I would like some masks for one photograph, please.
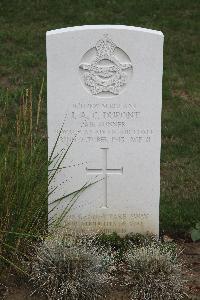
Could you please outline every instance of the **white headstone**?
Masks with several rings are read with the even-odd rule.
[[[163,34],[159,31],[127,26],[103,25],[97,26],[84,26],[54,30],[47,32],[47,64],[48,86],[48,120],[49,154],[50,155],[63,123],[63,128],[56,147],[56,154],[68,147],[72,143],[59,171],[49,187],[50,192],[56,188],[49,198],[50,220],[56,220],[68,208],[70,199],[73,204],[65,220],[65,225],[75,230],[82,230],[88,232],[100,232],[110,233],[114,231],[122,235],[132,232],[159,234],[160,159],[161,131],[162,79],[163,57]],[[81,188],[92,182],[96,182],[77,195],[52,204],[56,199]]]

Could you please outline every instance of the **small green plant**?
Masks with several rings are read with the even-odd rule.
[[[99,248],[95,247],[93,241],[89,239],[82,239],[63,234],[59,232],[44,240],[39,247],[36,248],[36,254],[33,258],[31,275],[31,281],[35,289],[33,293],[39,293],[48,297],[48,299],[63,300],[92,300],[101,298],[105,296],[109,290],[110,282],[110,276],[108,271],[108,267],[111,261],[111,257],[104,251],[100,253]]]
[[[110,251],[110,252],[115,254],[115,259],[122,259],[124,251],[127,249],[128,245],[128,241],[118,235],[118,234],[114,232],[111,234],[107,235],[103,233],[101,234],[96,235],[95,239],[94,241],[97,246],[105,250],[106,251]]]
[[[174,300],[183,299],[184,295],[183,288],[183,280],[181,274],[181,264],[178,258],[178,254],[174,250],[174,246],[168,244],[157,242],[155,241],[148,245],[143,246],[139,247],[133,245],[133,247],[129,249],[125,255],[125,262],[127,267],[125,279],[125,285],[130,292],[130,300]]]
[[[190,232],[191,236],[193,242],[199,241],[200,239],[200,222],[199,222],[194,226],[196,227],[192,228]]]
[[[128,249],[134,245],[134,246],[138,246],[147,245],[151,243],[155,240],[155,237],[150,235],[143,235],[138,233],[136,234],[128,234],[124,237],[119,236],[116,232],[112,232],[114,233],[108,235],[103,233],[101,234],[96,235],[95,240],[94,240],[96,244],[107,251],[111,251],[112,254],[114,254],[115,260],[119,261],[123,261],[124,254]]]

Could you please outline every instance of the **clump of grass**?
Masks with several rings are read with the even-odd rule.
[[[93,241],[89,239],[84,239],[63,235],[59,233],[55,234],[49,238],[45,239],[37,249],[36,247],[36,254],[33,259],[32,264],[31,281],[35,289],[33,293],[37,292],[46,296],[50,299],[62,300],[63,299],[76,300],[78,299],[91,300],[103,298],[108,293],[110,285],[110,276],[108,271],[111,259],[106,252],[100,252],[99,248],[95,247]]]
[[[48,194],[47,190],[48,180],[48,175],[47,140],[44,129],[41,128],[39,123],[43,97],[42,94],[43,83],[37,100],[33,98],[32,89],[27,89],[21,94],[19,106],[13,110],[14,102],[9,93],[1,99],[1,108],[2,116],[0,124],[0,129],[2,141],[0,148],[0,235],[1,239],[0,250],[0,267],[2,263],[9,263],[11,258],[13,263],[19,249],[22,250],[28,241],[37,237],[46,230],[47,222],[47,200]],[[36,112],[34,109],[36,101],[38,103]]]
[[[22,271],[15,263],[20,263],[21,254],[25,254],[29,247],[30,241],[34,241],[46,234],[48,223],[48,200],[49,194],[53,191],[48,191],[48,186],[54,178],[66,155],[69,147],[55,160],[55,146],[49,159],[47,155],[47,139],[46,130],[40,122],[40,116],[44,109],[42,104],[43,96],[42,92],[43,88],[43,82],[41,88],[38,98],[33,97],[32,89],[28,89],[24,90],[21,96],[19,105],[12,111],[13,99],[9,99],[10,95],[9,92],[0,99],[0,130],[2,143],[0,145],[0,241],[0,270],[5,264],[9,264]],[[48,177],[48,169],[53,164],[54,170]],[[57,199],[59,203],[70,195],[63,195],[61,199]],[[68,210],[67,209],[60,219],[61,222]],[[82,192],[80,187],[78,193]]]
[[[40,121],[43,110],[43,81],[38,97],[33,97],[32,89],[25,89],[20,97],[20,104],[13,109],[13,100],[10,93],[0,95],[0,131],[1,135],[0,154],[0,270],[5,264],[9,264],[22,271],[15,263],[20,263],[21,257],[29,250],[30,241],[34,241],[39,239],[46,234],[48,225],[52,227],[57,227],[66,216],[70,209],[83,191],[93,183],[87,183],[76,191],[63,195],[58,199],[54,199],[51,205],[50,214],[54,212],[61,201],[67,201],[65,209],[62,213],[56,220],[48,218],[48,198],[57,188],[57,186],[48,189],[67,158],[67,154],[71,145],[57,153],[57,147],[62,131],[62,126],[59,132],[57,139],[48,159],[46,127]]]
[[[179,259],[179,254],[173,245],[157,242],[155,241],[148,245],[138,247],[134,246],[128,250],[124,257],[126,265],[127,273],[125,277],[125,285],[130,291],[130,299],[134,300],[148,300],[155,299],[162,300],[182,299],[185,297],[184,290],[184,282],[181,275],[182,265]]]

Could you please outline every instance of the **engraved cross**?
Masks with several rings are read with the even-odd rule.
[[[108,148],[101,148],[103,152],[104,162],[104,167],[100,169],[91,169],[86,167],[86,170],[88,174],[100,175],[100,174],[104,175],[104,205],[100,208],[108,208],[108,197],[107,193],[108,187],[108,175],[114,175],[112,174],[122,175],[123,173],[123,167],[122,167],[119,169],[112,169],[107,167],[107,160]]]

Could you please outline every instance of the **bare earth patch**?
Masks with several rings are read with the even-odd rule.
[[[183,254],[187,264],[188,268],[185,272],[184,277],[185,275],[186,280],[188,280],[187,284],[188,292],[190,299],[196,300],[200,300],[200,243],[185,243],[184,246],[184,252]]]

